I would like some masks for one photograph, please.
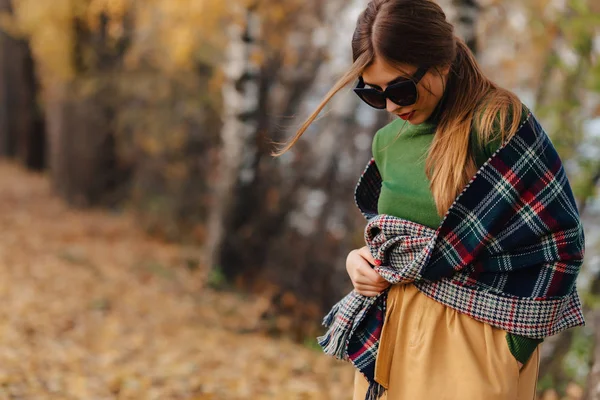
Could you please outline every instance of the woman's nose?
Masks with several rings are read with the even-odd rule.
[[[386,99],[386,109],[388,112],[396,114],[399,107],[399,106],[390,100],[391,99]]]

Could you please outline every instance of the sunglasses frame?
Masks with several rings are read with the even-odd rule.
[[[419,97],[417,85],[429,69],[424,67],[419,67],[415,73],[410,77],[405,78],[403,77],[397,78],[401,80],[390,85],[383,91],[372,88],[366,88],[362,76],[359,76],[359,81],[357,85],[353,90],[359,97],[363,101],[370,106],[377,109],[385,109],[387,105],[386,99],[390,99],[395,104],[399,106],[408,106],[416,103]],[[415,92],[415,101],[408,104],[397,102],[390,95],[391,91],[399,87],[405,86],[406,85],[413,85]],[[362,95],[369,94],[382,97],[384,105],[381,107],[376,106],[368,102]]]

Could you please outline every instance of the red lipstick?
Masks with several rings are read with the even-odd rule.
[[[413,110],[412,112],[399,115],[400,118],[404,120],[409,120],[414,115],[415,111]]]

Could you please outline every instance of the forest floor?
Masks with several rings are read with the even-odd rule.
[[[197,249],[164,243],[147,237],[129,215],[97,210],[77,210],[70,208],[54,194],[46,176],[29,172],[3,161],[0,166],[0,347],[0,399],[347,399],[351,398],[353,370],[349,365],[325,356],[318,350],[282,339],[275,339],[252,332],[265,305],[265,299],[211,289],[203,280],[202,267],[196,269]]]

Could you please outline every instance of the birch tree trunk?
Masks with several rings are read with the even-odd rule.
[[[594,348],[590,372],[587,379],[586,390],[582,400],[596,400],[600,399],[600,328],[600,311],[596,310],[595,312],[591,313],[589,319],[592,325],[596,327],[594,338]]]
[[[273,130],[298,107],[314,78],[314,72],[322,62],[323,54],[310,43],[303,47],[288,38],[294,35],[306,36],[310,26],[305,25],[295,26],[301,16],[292,14],[288,25],[274,24],[256,6],[251,6],[241,11],[244,16],[244,27],[231,26],[230,31],[230,43],[225,71],[227,79],[223,92],[225,118],[222,132],[221,165],[219,171],[216,200],[208,225],[210,233],[207,244],[208,264],[214,268],[219,268],[232,280],[243,286],[250,286],[262,269],[265,253],[273,236],[277,232],[286,212],[286,201],[281,195],[279,184],[281,180],[280,161],[269,156],[272,149],[267,140],[279,140],[281,134]],[[289,46],[298,47],[297,61],[286,66],[283,59],[286,49],[269,48],[267,44],[275,41],[282,47]],[[305,19],[313,18],[306,15]]]
[[[480,7],[476,0],[451,0],[451,5],[448,5],[448,9],[452,11],[448,15],[455,27],[457,35],[463,38],[465,42],[475,55],[478,51],[477,40],[477,24]]]
[[[225,275],[247,289],[262,290],[275,285],[274,306],[265,316],[265,321],[281,320],[282,313],[299,337],[309,332],[320,318],[320,312],[349,288],[344,261],[350,249],[362,246],[363,218],[355,207],[352,197],[355,184],[370,155],[371,138],[381,120],[370,108],[361,123],[356,115],[365,115],[365,108],[357,109],[358,102],[352,94],[342,92],[331,105],[326,118],[315,123],[291,151],[277,159],[271,157],[268,139],[280,142],[288,139],[301,122],[300,118],[290,119],[290,115],[307,115],[348,65],[351,33],[357,16],[345,14],[346,7],[353,7],[339,2],[330,2],[318,8],[324,19],[315,27],[298,27],[289,46],[295,46],[298,63],[290,66],[277,54],[271,54],[261,66],[258,77],[258,99],[256,119],[245,119],[253,125],[254,131],[246,138],[236,131],[238,144],[243,143],[243,157],[238,157],[236,179],[230,202],[224,216],[224,234],[213,259],[214,265],[220,265]],[[267,328],[290,330],[290,326],[275,324]],[[347,46],[340,46],[341,41],[346,41]]]
[[[208,221],[208,234],[205,246],[206,262],[209,268],[220,268],[220,246],[228,232],[226,232],[227,216],[232,210],[235,186],[239,178],[239,185],[248,185],[254,181],[255,175],[253,160],[256,155],[256,149],[254,143],[258,125],[258,113],[260,66],[251,60],[251,55],[259,50],[257,42],[260,32],[260,17],[252,7],[241,9],[239,3],[236,11],[244,16],[244,25],[232,24],[228,27],[229,46],[226,52],[226,63],[223,68],[226,79],[222,88],[223,106],[223,125],[221,131],[221,145],[218,177],[215,181],[215,194]]]

